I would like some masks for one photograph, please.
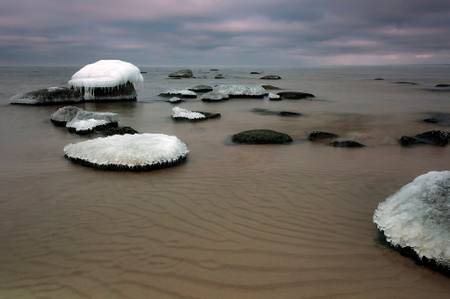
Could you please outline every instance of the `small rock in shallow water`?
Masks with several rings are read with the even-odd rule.
[[[450,126],[450,113],[433,113],[429,115],[431,116],[422,120],[424,121],[422,122],[437,124],[445,126]]]
[[[18,94],[14,96],[10,99],[11,104],[22,105],[49,105],[69,103],[75,103],[82,102],[83,98],[80,90],[71,88],[63,87],[51,87],[49,88],[36,90],[22,94]]]
[[[253,75],[260,74],[262,73],[257,71],[253,71],[249,73]]]
[[[216,79],[224,79],[224,76],[222,74],[218,74],[213,78]]]
[[[282,91],[284,92],[279,92],[277,93],[281,98],[286,99],[301,99],[312,98],[316,97],[313,94],[301,92],[293,91]]]
[[[273,93],[269,93],[268,95],[268,99],[272,101],[279,101],[283,99],[278,95]]]
[[[171,78],[179,79],[180,78],[191,78],[193,77],[193,73],[192,70],[188,69],[183,69],[169,74],[168,77]]]
[[[281,88],[277,87],[278,86],[268,85],[261,85],[264,89],[269,90],[281,90]]]
[[[172,110],[172,118],[175,120],[179,120],[198,121],[205,120],[209,119],[218,118],[222,115],[219,113],[204,112],[198,111],[193,111],[186,109],[178,107],[174,107]]]
[[[281,76],[277,75],[266,75],[260,78],[262,80],[278,80],[282,79]]]
[[[72,120],[81,109],[75,106],[66,106],[61,108],[60,108],[55,112],[51,115],[51,122],[57,126],[66,126],[66,123]]]
[[[443,88],[450,87],[450,84],[436,84],[435,87],[439,88]]]
[[[195,86],[187,89],[192,91],[194,92],[203,93],[212,91],[214,89],[210,86],[206,85],[199,85]]]
[[[383,78],[374,78],[375,81],[382,81],[385,79]]]
[[[229,100],[229,96],[226,94],[215,92],[210,92],[205,94],[204,94],[201,99],[202,101],[207,102],[220,102],[224,101]]]
[[[344,140],[342,141],[335,141],[330,143],[331,146],[336,147],[354,148],[360,148],[365,147],[365,145],[355,141],[349,140]]]
[[[177,104],[183,102],[184,102],[184,100],[178,97],[173,97],[168,100],[166,101],[172,104]]]
[[[264,115],[276,115],[286,117],[297,117],[302,115],[301,113],[289,111],[278,111],[261,108],[255,108],[251,110],[253,112]]]
[[[312,141],[316,141],[320,140],[337,138],[338,136],[337,134],[328,132],[318,131],[312,131],[308,136],[308,140]]]
[[[449,143],[450,137],[450,133],[445,131],[433,130],[434,131],[429,131],[413,136],[402,136],[399,141],[400,145],[407,147],[421,144],[425,144],[439,146],[445,146]]]
[[[179,90],[171,89],[173,90],[168,90],[164,92],[159,94],[159,96],[166,97],[171,97],[190,98],[196,98],[197,96],[198,95],[194,92],[190,90],[185,89]]]
[[[232,140],[234,143],[247,144],[282,144],[289,143],[293,141],[292,137],[284,133],[279,132],[271,130],[261,129],[257,129],[251,130],[241,132],[236,134],[232,136]]]
[[[124,126],[126,127],[112,127],[99,130],[100,133],[106,136],[117,135],[134,134],[138,134],[139,132],[134,129],[130,127]]]
[[[394,84],[409,85],[418,85],[418,84],[414,82],[404,81],[398,81],[393,83],[396,83]]]

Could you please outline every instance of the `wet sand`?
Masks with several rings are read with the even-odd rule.
[[[433,170],[449,169],[450,148],[424,146],[407,149],[398,146],[396,139],[401,135],[442,127],[417,121],[427,109],[448,111],[449,104],[436,98],[426,107],[415,99],[406,107],[389,93],[381,104],[360,105],[342,95],[330,98],[335,89],[321,93],[323,99],[316,102],[295,101],[267,102],[259,100],[234,100],[218,104],[189,101],[181,105],[189,109],[222,113],[222,118],[199,123],[175,123],[169,117],[171,105],[163,102],[114,104],[85,104],[83,108],[119,112],[122,124],[131,126],[142,132],[160,132],[176,135],[187,143],[191,151],[187,162],[181,166],[145,173],[99,171],[73,164],[63,158],[62,148],[65,144],[86,139],[51,125],[48,117],[57,107],[32,107],[2,106],[0,110],[1,161],[0,188],[0,298],[444,298],[450,294],[449,279],[421,266],[376,242],[377,233],[372,220],[373,212],[378,203],[420,174]],[[292,144],[277,146],[231,145],[228,141],[230,134],[252,128],[269,128],[288,133],[297,140]],[[369,145],[363,149],[339,149],[305,141],[307,133],[315,129],[329,130]],[[298,111],[306,115],[298,118],[285,118],[251,112],[253,108]],[[406,93],[404,101],[409,97],[407,87],[394,86],[391,92]],[[416,89],[417,100],[423,93]],[[318,92],[312,87],[306,91]]]

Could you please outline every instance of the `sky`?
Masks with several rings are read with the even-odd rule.
[[[141,65],[252,65],[271,66],[377,65],[396,64],[433,64],[450,63],[450,0],[213,0],[0,0],[0,65],[83,65],[101,59],[120,59]]]

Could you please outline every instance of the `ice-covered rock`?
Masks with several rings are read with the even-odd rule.
[[[186,109],[185,109],[178,107],[174,107],[172,110],[172,118],[175,120],[180,120],[197,121],[215,118],[218,118],[222,115],[219,113],[206,112],[198,111],[193,111]]]
[[[450,275],[450,171],[433,171],[420,176],[410,183],[401,188],[398,192],[388,198],[378,206],[374,213],[373,220],[388,243],[405,254],[417,259],[421,263],[431,266],[445,274]]]
[[[66,103],[75,103],[83,101],[83,99],[80,91],[76,89],[64,87],[48,87],[50,88],[41,89],[25,93],[14,95],[10,100],[11,104],[26,105],[48,105]]]
[[[66,126],[70,132],[74,132],[80,134],[86,134],[91,132],[97,129],[112,127],[118,127],[118,114],[109,112],[96,112],[80,110],[73,119],[67,122]]]
[[[82,91],[84,100],[136,100],[136,88],[142,84],[143,78],[138,67],[130,63],[119,60],[100,60],[94,63],[86,65],[74,74],[69,82],[69,86]]]
[[[65,106],[61,108],[60,108],[55,112],[51,115],[51,119],[52,123],[58,126],[66,126],[66,123],[71,121],[81,109],[75,106]]]
[[[184,102],[184,100],[178,97],[173,97],[168,100],[166,101],[172,104],[177,104],[183,102]]]
[[[64,147],[64,156],[74,162],[84,165],[102,169],[115,170],[129,170],[136,171],[149,170],[172,166],[184,161],[189,151],[186,144],[176,137],[162,134],[124,134],[98,138],[74,144],[70,144]]]
[[[281,97],[278,95],[274,93],[269,93],[268,96],[269,100],[273,101],[277,101],[281,100]]]
[[[175,89],[171,89],[159,94],[160,96],[165,97],[172,97],[191,98],[196,98],[197,96],[198,95],[194,92],[190,90],[186,89],[177,90]]]
[[[267,95],[268,93],[262,86],[258,85],[247,85],[227,84],[221,84],[223,85],[218,85],[214,90],[215,93],[228,95],[230,97],[246,97],[261,98]]]
[[[226,94],[215,92],[210,92],[205,94],[204,94],[201,99],[202,101],[207,102],[218,102],[225,101],[229,99],[229,96]]]

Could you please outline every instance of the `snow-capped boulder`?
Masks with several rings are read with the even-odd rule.
[[[204,94],[201,99],[202,101],[207,102],[219,102],[229,100],[229,96],[226,94],[214,92],[211,92]]]
[[[177,79],[186,78],[191,78],[193,77],[193,73],[192,70],[188,69],[183,69],[169,74],[168,77],[171,78]]]
[[[73,132],[79,134],[84,134],[91,133],[92,131],[106,128],[111,127],[118,127],[118,114],[109,112],[96,112],[80,110],[73,119],[67,122],[66,126],[70,132]]]
[[[243,97],[258,98],[262,98],[269,94],[268,93],[262,86],[258,85],[242,85],[228,84],[224,84],[222,85],[218,85],[214,90],[215,93],[228,95],[230,97]]]
[[[124,134],[98,138],[74,144],[70,144],[64,147],[64,153],[65,157],[76,163],[96,168],[112,170],[126,170],[137,171],[150,170],[172,166],[176,165],[185,160],[189,151],[186,144],[176,137],[162,134]]]
[[[81,109],[75,106],[65,106],[61,108],[60,108],[50,116],[52,117],[50,118],[52,123],[58,126],[66,126],[66,123],[71,121]]]
[[[142,84],[143,78],[138,67],[130,63],[119,60],[100,60],[94,63],[86,65],[74,74],[68,83],[70,87],[81,91],[83,96],[84,100],[88,101],[111,100],[137,100],[136,88]]]
[[[174,107],[172,110],[172,118],[175,120],[180,120],[197,121],[221,117],[220,113],[203,112],[197,111],[193,111],[186,109],[185,109],[178,107]]]
[[[159,94],[159,96],[166,97],[171,97],[190,98],[196,98],[197,96],[197,94],[191,90],[185,89],[180,90],[172,89]]]
[[[72,88],[62,87],[48,87],[50,88],[41,89],[25,93],[14,95],[10,100],[11,104],[24,105],[48,105],[66,103],[75,103],[83,101],[80,91]]]
[[[398,192],[388,198],[378,206],[374,213],[373,220],[379,230],[388,243],[403,254],[411,256],[421,263],[432,267],[448,275],[450,274],[450,171],[433,171],[420,176],[410,183],[401,188]]]

